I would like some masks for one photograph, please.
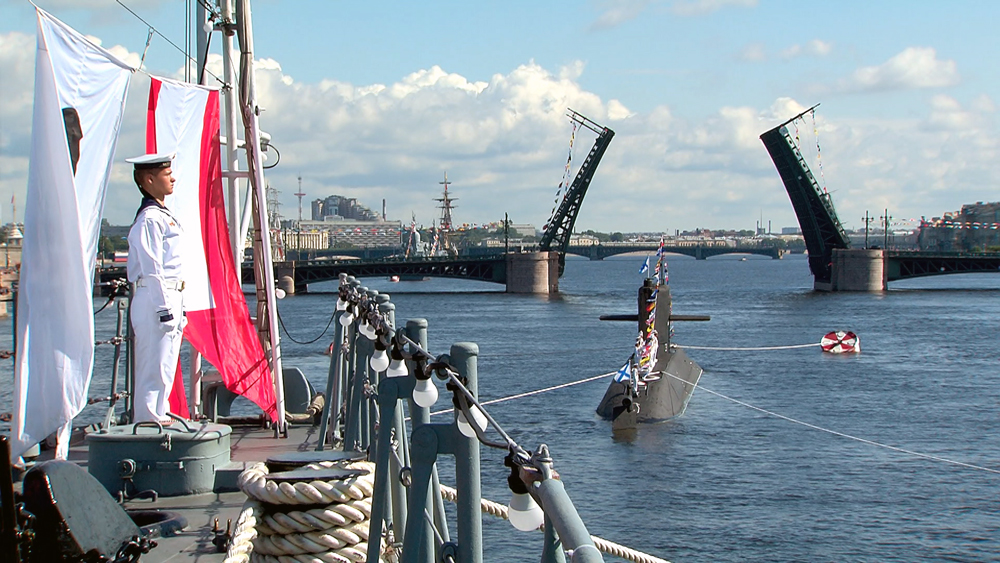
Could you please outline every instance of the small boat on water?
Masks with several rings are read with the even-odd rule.
[[[388,281],[391,282],[399,282],[400,280],[400,276],[396,275],[392,275],[388,277]]]

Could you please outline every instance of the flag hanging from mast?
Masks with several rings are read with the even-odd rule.
[[[164,201],[184,228],[182,256],[185,282],[184,299],[188,322],[184,336],[220,373],[227,388],[253,401],[273,420],[277,415],[275,394],[269,366],[251,320],[230,246],[223,194],[220,147],[219,91],[205,87],[153,77],[151,81],[147,120],[147,152],[177,152],[172,167],[176,181],[174,193]],[[183,410],[171,400],[171,409]]]
[[[32,135],[19,288],[12,453],[13,460],[53,432],[60,431],[56,457],[66,458],[71,420],[86,406],[94,358],[93,279],[102,208],[110,175],[132,68],[44,11],[36,8],[38,26]]]

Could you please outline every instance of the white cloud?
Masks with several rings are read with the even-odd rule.
[[[971,102],[971,107],[967,109],[963,107],[959,101],[952,97],[944,95],[936,95],[931,99],[929,116],[924,124],[924,128],[931,131],[950,131],[959,134],[970,133],[978,136],[981,129],[988,127],[996,110],[995,106],[990,98],[986,96],[981,96]]]
[[[943,87],[957,84],[960,79],[956,63],[952,60],[939,60],[935,49],[927,47],[909,47],[880,65],[861,68],[855,71],[851,77],[840,84],[840,90],[849,92],[866,91],[879,91]]]
[[[591,24],[590,29],[594,31],[613,28],[634,19],[646,9],[651,0],[605,0],[601,3],[603,10],[596,20]]]
[[[827,56],[832,50],[832,44],[818,39],[814,39],[803,45],[795,44],[781,51],[780,57],[784,59],[790,59],[802,56],[809,56],[820,57]]]
[[[597,31],[616,27],[637,18],[653,4],[668,3],[670,11],[675,15],[687,17],[704,15],[718,11],[728,7],[755,7],[759,0],[602,0],[599,4],[602,10],[599,16],[590,26],[590,31]]]
[[[767,59],[766,48],[763,43],[755,42],[744,46],[738,56],[738,59],[750,62],[762,62]]]
[[[749,8],[757,6],[757,0],[674,0],[670,8],[675,14],[683,16],[695,16],[708,14],[729,7],[744,7]]]
[[[779,227],[795,223],[785,191],[758,135],[807,108],[793,98],[778,98],[766,107],[727,106],[696,122],[683,118],[665,104],[637,114],[618,99],[604,100],[579,85],[585,66],[577,61],[552,72],[532,61],[479,82],[435,66],[415,71],[389,84],[352,84],[331,79],[309,84],[286,74],[277,60],[261,60],[258,65],[258,93],[264,110],[260,122],[281,154],[280,165],[266,173],[269,183],[280,191],[283,215],[294,216],[299,174],[308,201],[336,193],[352,197],[375,209],[386,199],[390,218],[409,220],[411,209],[427,225],[439,214],[435,201],[445,169],[458,199],[455,219],[465,223],[493,221],[508,213],[514,221],[542,225],[547,218],[566,157],[571,127],[564,115],[568,106],[617,132],[596,174],[576,224],[582,229],[629,231],[750,226],[761,211]],[[888,208],[895,217],[939,214],[969,201],[991,199],[999,153],[994,101],[986,95],[962,102],[947,96],[937,96],[913,118],[854,121],[851,117],[817,114],[816,125],[822,145],[823,175],[845,223],[856,226],[867,208]],[[0,201],[24,200],[32,99],[34,39],[23,34],[0,34],[0,172]],[[105,214],[114,225],[130,222],[138,199],[123,158],[142,149],[148,78],[138,73],[133,79]],[[819,177],[811,116],[800,127],[802,149]],[[574,162],[578,165],[588,153],[595,135],[583,128],[577,133]],[[212,56],[210,68],[221,76],[220,57]],[[137,54],[120,51],[126,61]]]

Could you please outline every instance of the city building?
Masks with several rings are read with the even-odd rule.
[[[919,246],[921,250],[949,252],[959,252],[985,251],[992,247],[1000,246],[1000,202],[964,204],[960,211],[947,213],[942,217],[935,217],[928,221],[922,220],[919,232]]]
[[[346,245],[358,247],[400,245],[401,221],[365,220],[357,220],[344,218],[337,216],[327,216],[324,221],[282,221],[283,241],[287,250],[317,250]],[[308,234],[312,238],[296,240],[296,233]],[[326,237],[325,243],[319,238],[314,237]],[[321,244],[326,244],[321,248],[317,247]]]
[[[311,205],[311,221],[324,221],[328,218],[335,219],[345,219],[361,221],[380,221],[382,217],[368,208],[358,203],[357,198],[350,198],[338,195],[331,195],[324,199],[315,199]]]
[[[540,236],[534,224],[520,224],[510,223],[508,229],[511,236],[517,235],[523,237],[536,236],[534,237]]]

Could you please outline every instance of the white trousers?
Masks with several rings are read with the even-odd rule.
[[[148,287],[140,287],[136,289],[131,311],[131,318],[135,342],[135,353],[134,422],[151,421],[162,421],[168,418],[166,414],[169,408],[169,398],[178,364],[178,357],[186,319],[182,320],[180,326],[174,331],[167,333],[162,331],[157,309],[150,299]],[[175,310],[181,313],[179,291],[177,297],[178,306]]]

